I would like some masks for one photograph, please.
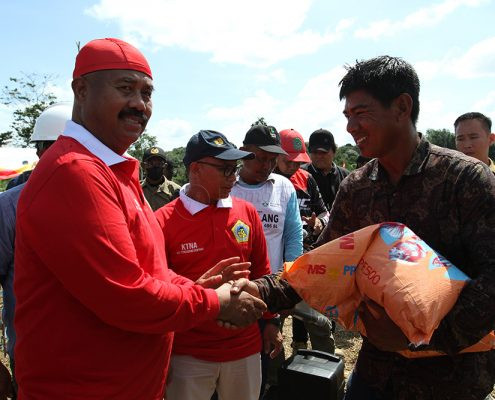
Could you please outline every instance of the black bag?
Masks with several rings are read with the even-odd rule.
[[[285,361],[278,373],[278,392],[279,399],[288,400],[342,400],[344,396],[345,381],[344,378],[344,361],[335,355],[321,351],[301,349],[296,352],[298,353]]]

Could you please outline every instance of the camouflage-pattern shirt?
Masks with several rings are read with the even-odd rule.
[[[462,292],[457,302],[436,330],[429,348],[443,351],[450,355],[420,359],[407,359],[395,353],[380,351],[364,338],[356,366],[356,373],[385,399],[437,400],[442,399],[482,400],[492,390],[495,380],[495,351],[465,354],[456,354],[462,349],[476,342],[495,328],[495,177],[486,165],[460,153],[433,145],[422,139],[402,177],[396,185],[389,182],[386,172],[376,159],[350,174],[341,185],[332,209],[329,223],[316,244],[321,244],[369,225],[387,221],[400,222],[408,226],[436,251],[444,256],[472,279]]]

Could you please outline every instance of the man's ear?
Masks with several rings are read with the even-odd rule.
[[[74,95],[75,100],[79,102],[84,101],[87,96],[89,82],[83,77],[78,77],[73,80],[71,85]]]
[[[490,133],[489,136],[489,141],[490,145],[493,145],[495,142],[495,133]]]
[[[397,112],[397,120],[410,119],[412,110],[413,102],[412,97],[407,93],[403,93],[397,97],[394,101],[394,105]]]

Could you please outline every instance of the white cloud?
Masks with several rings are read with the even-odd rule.
[[[71,85],[72,80],[67,80],[61,85],[50,82],[47,85],[47,91],[53,93],[57,98],[57,102],[73,102],[73,94],[72,90]]]
[[[306,140],[313,131],[320,128],[329,129],[334,135],[338,146],[353,142],[351,137],[346,131],[346,121],[342,114],[343,105],[338,98],[338,83],[345,73],[343,67],[337,67],[310,79],[293,98],[278,99],[264,90],[259,90],[233,106],[215,107],[210,107],[206,109],[205,119],[207,126],[194,127],[190,122],[178,119],[158,121],[155,125],[150,122],[148,131],[159,138],[159,145],[166,149],[170,149],[180,146],[185,146],[190,137],[200,129],[215,129],[225,134],[231,141],[240,146],[245,135],[252,123],[261,117],[280,130],[290,128],[298,130]]]
[[[177,118],[171,119],[162,119],[154,122],[152,117],[146,131],[158,138],[158,145],[166,150],[170,150],[178,147],[185,146],[189,139],[195,132],[191,123],[185,120]]]
[[[371,22],[367,27],[356,30],[354,35],[359,38],[370,38],[375,40],[383,36],[393,36],[402,31],[416,28],[433,26],[439,23],[447,16],[463,6],[472,7],[476,7],[490,0],[444,0],[443,2],[430,5],[413,12],[400,20],[395,20],[385,19],[378,21]]]
[[[146,12],[136,12],[136,3],[130,0],[100,0],[100,2],[87,9],[86,13],[101,20],[112,20],[119,23],[125,38],[135,44],[146,43],[157,49],[168,46],[175,46],[192,51],[211,54],[214,62],[235,63],[261,67],[265,67],[297,55],[314,53],[324,45],[341,39],[344,33],[353,23],[350,19],[341,20],[334,29],[321,33],[302,28],[312,1],[304,0],[289,3],[283,0],[254,0],[247,2],[224,0],[197,1],[193,0],[170,0],[166,1],[150,0],[146,2]]]
[[[345,72],[340,66],[327,72],[314,77],[307,82],[293,98],[285,99],[278,99],[264,91],[258,91],[238,104],[232,107],[216,107],[209,110],[206,116],[223,132],[234,142],[239,145],[250,125],[260,117],[264,117],[266,121],[280,130],[290,128],[297,129],[307,140],[312,132],[319,128],[326,128],[334,133],[337,143],[342,145],[352,141],[350,135],[346,133],[345,120],[342,114],[343,105],[338,98],[338,83]]]
[[[457,59],[446,65],[446,69],[451,71],[451,73],[457,77],[464,78],[495,77],[495,37],[491,37],[480,42],[471,47],[464,55]]]
[[[477,111],[482,113],[488,116],[493,121],[495,121],[495,90],[493,90],[488,92],[477,101],[473,104],[469,111]],[[495,126],[492,126],[492,132],[495,132]]]
[[[3,132],[10,130],[10,123],[12,122],[13,118],[13,112],[15,109],[14,107],[10,107],[0,103],[0,133]]]
[[[439,60],[421,61],[414,64],[420,78],[425,79],[432,79],[440,75],[447,75],[462,79],[495,77],[495,36],[485,39],[475,44],[463,54],[456,54],[451,52]],[[460,53],[457,49],[456,53]]]
[[[256,82],[260,83],[271,82],[277,82],[283,84],[287,83],[287,80],[285,70],[281,68],[277,69],[256,75],[255,78]]]
[[[453,130],[453,123],[459,114],[458,112],[449,108],[450,107],[448,103],[432,94],[424,94],[420,99],[420,111],[417,129],[425,134],[428,129],[447,129],[451,131]]]

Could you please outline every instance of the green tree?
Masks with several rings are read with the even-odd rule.
[[[36,120],[43,111],[50,105],[55,103],[57,97],[49,90],[49,84],[53,81],[53,76],[49,75],[39,75],[34,73],[30,74],[22,73],[22,76],[18,78],[9,77],[9,84],[4,86],[0,95],[0,103],[6,105],[15,107],[13,114],[13,120],[10,126],[11,130],[0,133],[0,146],[12,141],[14,145],[22,147],[28,147],[30,144],[30,140]]]
[[[450,131],[446,129],[442,129],[438,130],[434,129],[428,129],[426,132],[426,138],[429,142],[442,147],[456,150],[455,143],[455,135]]]
[[[7,179],[5,180],[0,180],[0,192],[2,192],[6,190],[6,187],[8,183],[10,180],[11,179]]]
[[[358,147],[350,144],[343,145],[345,146],[338,147],[334,158],[334,162],[339,166],[341,166],[349,170],[354,170],[356,167],[356,161],[360,153]]]
[[[5,131],[7,132],[0,133],[0,147],[7,145],[11,140],[13,135],[13,132],[11,131]]]
[[[129,148],[127,152],[133,157],[140,161],[141,161],[145,150],[149,148],[157,145],[157,138],[154,136],[144,131],[136,142],[133,143]]]
[[[268,125],[265,120],[264,117],[260,117],[259,119],[258,117],[258,120],[254,122],[251,126],[252,127],[256,125],[268,126]]]
[[[174,165],[175,166],[174,171],[173,178],[172,180],[180,185],[182,185],[188,182],[188,179],[185,167],[183,163],[183,159],[185,154],[185,147],[179,147],[167,152],[166,151],[167,156]]]

